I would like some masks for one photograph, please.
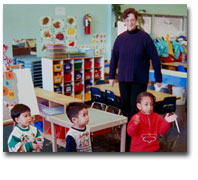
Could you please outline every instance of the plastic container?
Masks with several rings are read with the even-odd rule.
[[[92,72],[85,72],[85,80],[91,80],[92,78]]]
[[[84,67],[86,68],[84,69],[90,69],[91,68],[92,62],[90,61],[85,61]]]
[[[100,67],[100,63],[99,62],[95,62],[94,66],[95,64],[95,68],[99,68]]]
[[[54,78],[54,83],[61,83],[62,81],[62,76],[60,75],[55,75]]]
[[[79,84],[75,84],[75,92],[79,92],[83,91],[83,84],[81,83],[77,83]]]
[[[72,81],[72,74],[68,73],[64,74],[64,82]]]
[[[72,70],[72,64],[71,63],[67,63],[65,64],[64,65],[64,71],[68,71]]]
[[[180,96],[181,98],[176,101],[176,104],[179,105],[184,105],[186,101],[186,89],[183,87],[177,86],[173,86],[172,89],[172,94],[176,96]]]
[[[95,79],[100,79],[101,77],[101,71],[97,70],[94,72]]]
[[[82,73],[80,72],[76,72],[75,75],[75,80],[81,80],[82,78]]]
[[[55,64],[53,67],[54,72],[61,72],[62,70],[62,64]]]
[[[76,60],[74,64],[74,68],[77,69],[82,69],[82,61],[80,60]]]
[[[65,92],[68,93],[72,92],[72,85],[70,84],[66,85],[65,86]]]

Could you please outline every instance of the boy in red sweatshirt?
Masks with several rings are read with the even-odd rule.
[[[170,116],[169,116],[168,112],[165,116],[165,118],[163,118],[158,114],[153,112],[154,105],[155,101],[155,97],[150,93],[146,92],[141,92],[137,97],[137,107],[140,111],[132,117],[127,127],[127,132],[130,137],[131,135],[131,141],[130,152],[153,152],[159,150],[158,135],[159,134],[161,135],[166,133],[170,127],[170,123],[174,121],[177,117],[178,116],[174,114]]]

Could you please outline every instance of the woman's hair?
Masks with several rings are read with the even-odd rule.
[[[134,13],[135,19],[137,19],[138,13],[134,8],[129,8],[125,10],[122,15],[122,18],[125,19],[129,16],[128,15],[132,13],[133,15]]]
[[[86,104],[79,102],[73,102],[69,104],[66,108],[66,113],[71,122],[72,122],[72,118],[74,117],[78,117],[79,112],[83,109],[87,109],[88,108]]]
[[[137,103],[141,103],[142,98],[145,97],[150,97],[152,99],[153,103],[154,104],[155,104],[155,100],[156,100],[155,96],[151,93],[147,92],[143,92],[139,94],[138,93],[137,100],[136,99]]]
[[[27,111],[31,112],[30,108],[24,104],[16,104],[11,110],[11,116],[12,118],[16,123],[15,118],[17,118],[23,113]]]

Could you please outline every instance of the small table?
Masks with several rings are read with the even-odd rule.
[[[180,62],[171,62],[169,63],[161,63],[162,67],[162,68],[172,70],[178,70],[178,66],[181,65],[183,65],[186,70],[187,70],[187,64]]]
[[[117,83],[115,83],[113,87],[108,83],[108,84],[95,85],[94,87],[100,88],[99,89],[103,92],[105,92],[105,90],[110,90],[114,92],[115,96],[120,97],[119,84]],[[172,97],[175,95],[165,93],[152,90],[148,89],[147,88],[147,92],[149,92],[153,94],[156,98],[156,102],[158,102],[163,101],[165,97]],[[178,99],[181,97],[175,97]]]
[[[89,122],[87,126],[89,126],[91,133],[97,131],[102,130],[107,128],[111,128],[117,126],[121,126],[121,133],[120,148],[120,152],[125,152],[126,131],[126,124],[128,121],[127,117],[120,115],[113,114],[111,113],[96,109],[92,108],[88,109],[89,118]],[[63,127],[70,128],[72,125],[71,121],[70,121],[66,115],[67,114],[58,114],[60,115],[48,116],[50,117],[45,120],[48,121],[51,123],[52,135],[52,142],[53,152],[57,152],[57,148],[56,129],[56,125],[59,125]]]

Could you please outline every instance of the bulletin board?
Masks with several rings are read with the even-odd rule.
[[[27,69],[18,69],[16,70],[3,72],[3,122],[11,120],[10,111],[14,105],[18,103],[22,103],[30,107],[32,115],[36,115],[40,114],[34,89],[30,69],[26,68]]]

